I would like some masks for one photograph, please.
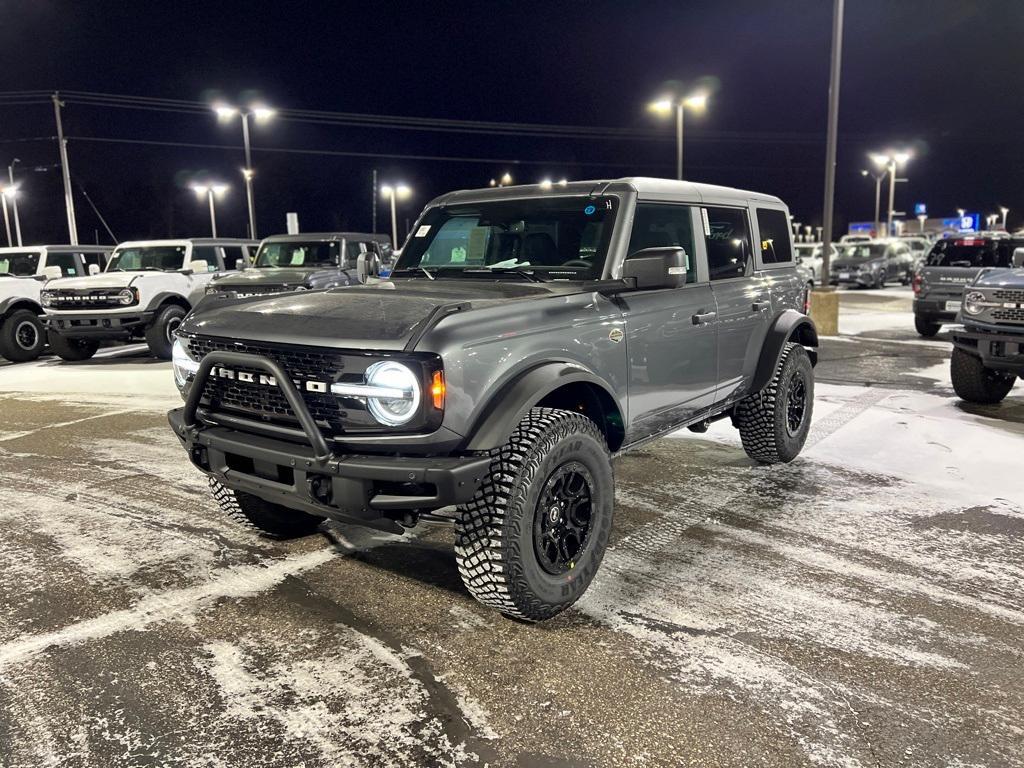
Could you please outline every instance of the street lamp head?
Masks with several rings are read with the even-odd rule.
[[[238,109],[226,104],[213,104],[213,109],[219,119],[223,121],[230,120],[238,114]]]
[[[872,153],[868,156],[874,164],[880,168],[883,168],[889,164],[890,160],[889,155],[880,153]]]
[[[13,198],[17,195],[18,191],[17,185],[7,185],[0,188],[0,194],[5,198]]]
[[[512,183],[513,179],[510,173],[506,172],[501,178],[501,183],[504,185],[508,185]]]
[[[395,194],[395,188],[388,184],[382,184],[380,189],[382,196],[390,198]]]
[[[229,186],[225,184],[218,183],[210,185],[209,189],[212,191],[215,196],[219,197],[225,194],[228,190]]]
[[[496,179],[492,178],[491,178],[489,182],[489,186],[494,188],[497,184],[497,183]]]
[[[648,110],[662,116],[670,114],[673,108],[673,101],[669,98],[662,98],[648,104]]]
[[[567,187],[568,181],[566,178],[562,178],[557,182],[559,186],[563,187]]]
[[[548,190],[552,188],[553,184],[552,180],[549,178],[545,178],[539,182],[540,189]]]
[[[197,196],[202,197],[206,195],[210,190],[209,185],[201,184],[195,183],[197,184],[191,184],[190,187],[196,194]]]
[[[1002,206],[999,208],[1001,215],[1005,217],[1008,213],[1009,211],[1008,207]]]
[[[861,169],[860,174],[865,177],[871,174],[869,171],[865,169]]]
[[[254,170],[247,168],[243,168],[242,171],[243,178],[248,181],[254,177]]]
[[[264,105],[254,105],[251,109],[251,113],[258,122],[264,122],[270,119],[276,114],[277,111]]]
[[[411,196],[412,192],[411,188],[405,184],[401,183],[396,186],[395,191],[396,196],[399,200],[406,199]]]
[[[695,93],[685,98],[682,103],[686,107],[696,111],[703,111],[706,107],[708,97],[706,93]]]
[[[901,151],[893,154],[893,160],[898,164],[904,164],[909,161],[912,157],[912,153],[908,151]]]

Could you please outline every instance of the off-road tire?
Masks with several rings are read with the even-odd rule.
[[[928,321],[916,315],[914,319],[915,328],[918,334],[923,337],[928,338],[934,337],[941,329],[941,324]]]
[[[58,333],[50,333],[48,340],[50,350],[64,361],[82,361],[92,358],[100,346],[98,341],[86,338],[68,337]]]
[[[605,438],[595,423],[579,413],[548,408],[532,408],[520,422],[505,445],[493,451],[488,473],[473,499],[459,509],[455,525],[455,549],[458,568],[467,590],[481,603],[519,620],[540,621],[553,617],[575,603],[590,584],[602,560],[612,525],[614,494],[613,471]],[[582,466],[590,476],[590,524],[576,558],[564,573],[551,573],[542,566],[535,542],[535,526],[544,522],[537,517],[538,507],[552,479],[569,468]]]
[[[166,360],[171,359],[174,336],[174,333],[187,313],[185,309],[176,305],[169,305],[159,311],[151,324],[145,329],[145,336],[146,342],[151,352],[155,357]]]
[[[884,289],[886,282],[887,277],[885,271],[883,270],[879,272],[873,287],[877,289]]]
[[[767,464],[790,462],[798,456],[806,440],[812,418],[814,385],[813,368],[807,352],[800,344],[789,342],[785,346],[772,379],[765,388],[741,401],[736,407],[734,423],[738,426],[744,451],[756,461]],[[791,431],[789,423],[789,407],[796,381],[795,376],[803,383],[805,404],[802,419],[797,429]]]
[[[209,482],[212,494],[223,512],[231,519],[246,528],[279,539],[291,539],[309,535],[315,533],[323,522],[321,518],[269,502],[252,495],[227,488],[214,478],[210,478]]]
[[[0,356],[14,362],[23,362],[37,359],[43,352],[46,342],[46,331],[38,316],[30,310],[20,309],[13,312],[7,317],[0,320]]]
[[[980,404],[995,404],[1000,402],[1008,395],[1016,380],[1015,375],[986,368],[980,358],[955,346],[951,359],[951,379],[956,394],[965,401]]]

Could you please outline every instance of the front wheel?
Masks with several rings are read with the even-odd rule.
[[[965,401],[981,404],[995,404],[1001,402],[1008,394],[1014,385],[1017,376],[1011,374],[986,368],[979,358],[957,347],[953,351],[951,359],[951,379],[956,394]]]
[[[878,289],[884,289],[886,282],[886,274],[884,270],[878,274],[874,287]]]
[[[166,360],[171,359],[173,344],[176,332],[187,312],[184,308],[176,305],[170,305],[159,310],[153,322],[145,331],[145,338],[151,352],[155,357]]]
[[[211,477],[209,481],[212,494],[223,512],[231,519],[242,526],[275,538],[284,539],[297,538],[315,533],[323,522],[321,518],[275,504],[246,493],[233,491]]]
[[[736,406],[735,417],[745,452],[753,459],[766,464],[791,462],[801,451],[809,431],[813,409],[814,383],[813,368],[806,350],[800,344],[789,342],[785,346],[771,382],[761,391],[745,398]]]
[[[553,617],[577,601],[591,583],[603,557],[611,530],[614,495],[613,472],[606,440],[594,422],[579,413],[547,408],[533,408],[527,413],[504,446],[492,452],[491,466],[473,500],[460,508],[456,523],[456,559],[465,587],[478,601],[511,617],[529,621],[541,621]]]
[[[49,333],[49,345],[52,352],[65,361],[80,361],[90,359],[95,354],[99,347],[99,341],[83,338],[68,337],[58,333]]]
[[[23,362],[36,359],[42,354],[46,339],[46,332],[38,316],[32,311],[25,309],[20,309],[11,313],[6,319],[0,320],[0,356],[14,362]]]

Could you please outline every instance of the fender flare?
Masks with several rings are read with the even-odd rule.
[[[44,315],[44,311],[41,305],[37,302],[29,298],[22,296],[14,296],[0,301],[0,317],[4,317],[16,309],[28,309],[40,316]]]
[[[164,291],[155,295],[148,303],[146,307],[141,311],[150,312],[156,312],[164,303],[183,304],[188,312],[192,310],[192,305],[184,296],[179,293],[171,291]],[[169,303],[168,299],[175,299]]]
[[[470,429],[465,449],[469,451],[488,451],[505,444],[513,431],[529,410],[548,395],[563,386],[574,383],[584,382],[600,387],[618,405],[618,400],[607,383],[585,368],[577,364],[566,362],[549,362],[525,371],[505,384],[489,399]]]
[[[812,320],[807,316],[793,309],[787,309],[776,317],[765,338],[749,391],[756,394],[769,384],[779,363],[786,343],[794,339],[806,347],[811,347],[810,355],[813,366],[817,361],[817,354],[815,350],[819,344],[817,329]]]

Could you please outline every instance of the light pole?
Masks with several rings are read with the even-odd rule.
[[[17,204],[17,196],[16,194],[11,197],[12,210],[14,222],[16,238],[18,247],[23,245],[19,214]],[[20,162],[20,159],[14,158],[8,167],[8,173],[11,188],[16,190],[17,186],[15,182],[14,173],[14,165]]]
[[[7,203],[8,198],[14,199],[16,189],[12,186],[5,186],[0,189],[0,197],[2,197],[4,222],[6,231],[7,242],[8,246],[14,246],[11,229]]]
[[[241,116],[245,162],[242,172],[246,187],[250,237],[255,240],[257,236],[252,181],[254,173],[252,166],[249,118],[254,118],[257,123],[262,123],[274,116],[275,110],[263,105],[253,105],[247,109],[242,109],[224,104],[215,104],[213,109],[219,120],[225,122],[237,116]]]
[[[880,205],[881,185],[886,175],[887,171],[882,171],[873,173],[867,170],[862,170],[861,173],[864,176],[871,176],[875,181],[875,197],[874,220],[874,225],[875,237],[879,236],[880,224]]]
[[[1007,222],[1007,217],[1009,210],[1006,206],[1002,206],[999,208],[1002,218],[1002,226],[1005,231]],[[20,238],[19,240],[19,246],[20,244]]]
[[[677,99],[668,97],[659,99],[649,104],[647,109],[661,116],[669,116],[674,109],[676,120],[676,179],[683,180],[683,146],[684,112],[686,108],[698,113],[705,110],[708,96],[703,92],[697,92],[688,96]]]
[[[410,187],[401,183],[394,186],[387,184],[381,186],[381,191],[382,195],[390,200],[391,217],[392,225],[393,247],[398,248],[396,201],[396,199],[405,199],[411,196],[412,191]]]
[[[893,229],[895,182],[904,180],[897,179],[896,175],[898,166],[903,165],[913,157],[909,151],[901,151],[895,152],[891,151],[884,153],[874,153],[869,156],[879,169],[884,168],[889,175],[889,192],[886,236],[891,236]]]
[[[205,195],[208,199],[212,237],[217,238],[217,232],[215,206],[215,197],[221,197],[228,189],[228,185],[212,183],[210,184],[192,184],[191,188],[201,200]]]

